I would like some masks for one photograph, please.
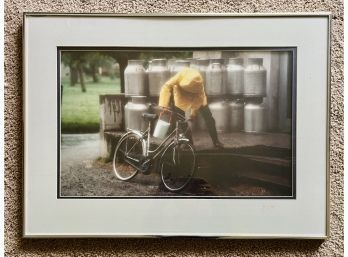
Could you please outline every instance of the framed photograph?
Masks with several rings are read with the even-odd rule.
[[[198,14],[185,15],[67,14],[25,13],[23,28],[24,135],[24,237],[164,237],[181,236],[227,238],[294,238],[323,239],[329,235],[329,179],[328,172],[330,73],[330,13],[296,14]]]

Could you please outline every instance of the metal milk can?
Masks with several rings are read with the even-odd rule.
[[[205,91],[208,96],[217,96],[222,95],[224,94],[223,89],[223,73],[222,69],[221,64],[216,62],[217,63],[210,63],[206,71],[206,76]]]
[[[159,96],[161,88],[169,78],[170,77],[170,73],[168,68],[166,59],[153,59],[150,67],[147,71],[148,75],[149,88],[149,92],[150,96]]]
[[[148,112],[148,105],[146,102],[146,96],[132,96],[130,101],[125,105],[125,126],[126,128],[141,131],[145,130],[147,127],[142,117],[142,114]]]
[[[233,95],[242,95],[244,91],[244,74],[243,59],[241,58],[230,58],[226,69],[227,73],[226,82],[226,93]]]
[[[172,58],[170,59],[168,59],[167,64],[168,68],[170,72],[170,75],[173,68],[176,61],[176,59]]]
[[[215,120],[217,132],[227,132],[229,128],[228,115],[228,106],[224,100],[213,100],[209,105],[212,115]]]
[[[173,66],[172,65],[171,76],[177,75],[176,74],[179,72],[184,68],[186,67],[190,67],[190,61],[188,60],[176,60]]]
[[[146,82],[147,76],[143,65],[144,61],[142,60],[129,60],[126,68],[124,72],[125,86],[125,94],[126,96],[137,95],[146,95],[147,93]]]
[[[247,132],[262,132],[266,131],[267,127],[267,124],[266,109],[262,103],[262,98],[249,98],[251,99],[247,99],[247,101],[244,107],[244,131]]]
[[[193,57],[190,63],[190,68],[192,68],[198,70],[198,59],[194,58]]]
[[[263,58],[248,58],[248,63],[244,71],[244,96],[251,97],[255,97],[259,96],[261,97],[266,96],[266,70],[263,66]]]
[[[201,75],[203,79],[204,85],[206,85],[206,71],[209,64],[209,59],[198,59],[196,60],[197,64],[197,68]]]
[[[243,130],[244,122],[244,104],[242,100],[241,99],[237,99],[229,102],[228,104],[229,112],[228,110],[229,118],[229,127],[230,131],[239,131]]]
[[[215,63],[217,62],[221,64],[222,74],[222,87],[223,93],[221,94],[225,94],[226,92],[227,76],[227,71],[225,63],[225,59],[221,58],[213,58],[215,59],[210,59],[209,63]]]

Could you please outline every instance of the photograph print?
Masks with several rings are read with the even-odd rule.
[[[59,124],[58,131],[60,139],[58,146],[58,198],[271,198],[296,198],[295,132],[296,124],[296,48],[175,48],[76,48],[60,47],[58,51],[58,73],[57,90],[60,99],[58,109]]]

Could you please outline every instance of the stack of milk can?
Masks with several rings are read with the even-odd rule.
[[[228,113],[228,107],[225,101],[226,95],[225,96],[226,80],[226,68],[224,64],[224,59],[210,59],[207,67],[205,73],[205,91],[208,97],[209,107],[215,120],[216,124],[216,128],[218,132],[227,132],[229,129],[229,122],[227,121]],[[205,129],[205,123],[200,115],[199,117],[198,124],[198,129]]]
[[[147,127],[141,116],[144,112],[149,111],[151,104],[157,105],[161,87],[167,80],[185,67],[191,67],[199,70],[205,82],[205,91],[208,97],[209,106],[216,123],[217,132],[239,131],[252,132],[261,132],[266,130],[265,109],[262,103],[263,99],[266,95],[266,71],[263,66],[263,58],[248,58],[246,67],[244,68],[242,58],[216,59],[195,59],[178,60],[172,59],[154,59],[150,61],[147,70],[144,69],[144,60],[129,60],[127,68],[125,70],[125,95],[130,98],[128,102],[125,106],[125,127],[138,130],[143,130]],[[200,114],[198,120],[194,126],[194,130],[205,129],[205,124]],[[155,107],[151,110],[159,115],[160,108]]]
[[[261,132],[267,129],[266,123],[267,125],[266,117],[265,108],[263,104],[263,97],[266,97],[266,71],[263,65],[263,58],[248,58],[248,62],[246,67],[244,71],[244,95],[245,99],[244,114],[244,131],[249,132]]]
[[[127,98],[130,98],[125,106],[125,128],[139,130],[145,130],[147,125],[143,120],[142,115],[144,113],[150,111],[151,106],[151,102],[156,103],[158,102],[158,97],[162,86],[170,77],[170,71],[168,67],[166,59],[154,59],[149,62],[148,67],[145,71],[144,60],[129,60],[124,73],[125,81],[125,94]],[[159,108],[155,108],[155,112],[159,112]],[[150,100],[149,104],[148,100]]]
[[[226,60],[222,59],[210,59],[209,64],[202,75],[205,79],[205,90],[208,97],[209,106],[216,123],[217,132],[239,131],[252,132],[262,132],[266,130],[265,109],[262,103],[263,99],[266,95],[266,71],[263,66],[263,58],[248,58],[246,67],[244,68],[242,58],[230,58]],[[205,129],[205,124],[201,116],[195,129]]]
[[[139,130],[144,130],[147,125],[143,122],[142,113],[147,112],[148,108],[146,101],[146,96],[148,93],[148,88],[147,75],[144,66],[144,60],[129,60],[126,68],[124,72],[125,86],[125,94],[127,98],[130,98],[124,108],[125,112],[125,128]]]

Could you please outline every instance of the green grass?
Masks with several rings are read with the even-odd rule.
[[[99,132],[99,94],[114,94],[120,92],[120,83],[118,78],[114,79],[113,80],[107,77],[102,77],[98,83],[94,83],[90,78],[86,78],[86,86],[87,92],[82,93],[80,84],[76,84],[74,87],[70,87],[68,79],[62,79],[63,88],[63,100],[61,108],[61,129],[62,133],[84,133]]]

